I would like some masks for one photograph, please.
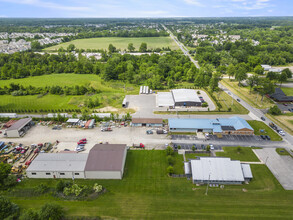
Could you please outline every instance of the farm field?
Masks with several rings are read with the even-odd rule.
[[[254,130],[254,134],[257,135],[266,135],[270,136],[271,140],[274,141],[281,141],[282,139],[282,137],[280,136],[275,132],[268,126],[264,123],[260,121],[254,121],[251,120],[247,121]],[[261,130],[264,130],[264,132],[261,132]]]
[[[24,110],[22,109],[37,110],[42,110],[46,109],[50,110],[67,109],[77,109],[87,98],[100,98],[102,103],[101,107],[111,106],[117,108],[121,108],[121,104],[123,99],[126,94],[138,94],[138,86],[129,84],[125,84],[125,91],[124,88],[124,83],[120,82],[104,82],[99,76],[90,74],[54,74],[50,75],[37,76],[22,79],[0,80],[0,87],[7,86],[11,83],[27,86],[43,87],[48,86],[77,86],[75,85],[91,86],[102,92],[91,96],[83,95],[85,96],[61,95],[47,95],[43,96],[35,95],[21,96],[1,95],[1,102],[0,107],[3,109]]]
[[[42,183],[46,184],[51,187],[55,186],[58,180],[37,180],[39,179],[26,180],[20,183],[13,191],[2,193],[24,209],[32,208],[37,209],[41,207],[44,203],[51,202],[57,203],[64,207],[67,215],[72,216],[99,216],[103,218],[113,219],[117,218],[124,219],[225,219],[249,219],[254,218],[269,219],[290,219],[293,214],[293,192],[284,190],[265,165],[251,165],[252,171],[254,178],[248,185],[232,186],[227,186],[223,189],[210,187],[208,196],[205,195],[206,186],[197,187],[185,178],[172,178],[167,176],[166,172],[167,164],[165,151],[151,150],[132,150],[128,152],[125,172],[123,180],[75,180],[76,183],[91,185],[96,182],[104,186],[108,190],[105,194],[94,200],[82,201],[74,201],[57,199],[49,193],[39,196],[35,196],[31,194],[33,188]]]
[[[103,38],[95,38],[81,39],[75,40],[57,45],[55,46],[49,47],[44,50],[49,51],[53,51],[58,50],[62,46],[65,50],[70,44],[74,44],[76,48],[81,49],[99,49],[108,50],[109,43],[110,44],[112,44],[118,49],[124,50],[127,49],[129,43],[133,43],[134,47],[137,52],[142,42],[147,43],[148,50],[149,49],[153,49],[165,47],[170,47],[170,49],[175,50],[179,49],[179,48],[175,42],[169,37],[153,37],[133,38],[111,37],[105,37]]]
[[[261,95],[257,94],[257,93],[252,91],[250,94],[249,89],[249,87],[240,87],[238,86],[238,82],[234,81],[230,81],[229,79],[224,79],[220,82],[224,85],[230,89],[228,90],[230,90],[242,99],[251,105],[251,106],[262,109],[271,107],[273,104],[273,103],[270,99],[265,96],[264,95],[263,102],[261,102]]]
[[[216,155],[220,157],[228,157],[234,160],[246,161],[259,162],[259,160],[250,147],[223,147],[224,152],[216,152]]]

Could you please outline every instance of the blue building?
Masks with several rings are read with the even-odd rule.
[[[239,117],[233,117],[229,118],[207,119],[169,119],[169,130],[175,132],[205,132],[217,134],[225,134],[248,135],[253,135],[254,131],[252,127],[243,119]]]

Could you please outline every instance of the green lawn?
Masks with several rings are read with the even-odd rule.
[[[223,189],[217,188],[210,188],[208,196],[205,195],[206,186],[197,187],[185,178],[171,178],[166,175],[167,164],[165,151],[146,150],[144,151],[131,151],[128,153],[125,173],[123,180],[76,180],[77,183],[87,184],[91,185],[96,182],[103,185],[107,189],[107,193],[94,200],[84,201],[64,201],[55,198],[48,194],[41,196],[32,196],[31,194],[19,193],[29,190],[42,182],[49,185],[51,187],[56,185],[57,180],[29,180],[23,181],[14,191],[4,193],[23,209],[34,208],[38,208],[47,202],[54,202],[62,205],[65,209],[67,215],[74,216],[99,216],[110,219],[223,219],[250,219],[254,218],[269,219],[291,219],[293,215],[293,192],[284,190],[265,165],[251,165],[252,171],[254,178],[248,185],[232,186],[227,186]],[[243,189],[247,190],[245,193]]]
[[[184,174],[184,164],[183,164],[184,162],[183,155],[181,155],[176,152],[175,154],[174,152],[175,162],[175,163],[173,167],[174,167],[174,173],[177,174]]]
[[[73,86],[78,85],[91,86],[102,92],[92,96],[92,98],[99,97],[102,103],[100,107],[111,106],[118,108],[121,108],[121,104],[125,95],[128,94],[138,94],[138,86],[126,83],[118,82],[104,82],[99,76],[91,74],[53,74],[51,75],[47,75],[31,77],[22,79],[0,80],[0,87],[7,86],[11,83],[27,86],[31,85],[37,87],[41,87],[57,85],[62,86]],[[84,103],[83,102],[90,97],[86,95],[83,96],[47,95],[40,97],[38,95],[22,96],[0,95],[1,101],[0,108],[7,110],[39,110],[44,109],[48,110],[69,109],[77,109],[79,105]],[[125,84],[125,90],[123,89]]]
[[[216,156],[223,157],[228,157],[232,159],[233,160],[248,161],[259,162],[259,160],[250,147],[223,147],[224,152],[216,152]]]
[[[186,161],[188,161],[190,159],[196,159],[198,157],[208,157],[211,155],[208,153],[187,153],[189,154],[185,154]]]
[[[148,50],[149,49],[153,49],[165,47],[170,47],[170,49],[174,50],[178,50],[179,48],[175,42],[169,37],[151,37],[133,38],[111,37],[106,37],[102,38],[95,38],[81,39],[75,40],[50,47],[45,49],[47,51],[51,51],[58,50],[61,46],[65,49],[69,46],[67,45],[73,44],[79,49],[104,49],[108,50],[109,43],[110,44],[112,44],[118,49],[124,50],[127,49],[129,43],[133,43],[134,46],[136,51],[138,51],[140,46],[142,42],[147,43]]]
[[[270,136],[271,140],[274,141],[281,141],[282,139],[281,137],[268,126],[263,122],[259,121],[254,121],[251,120],[247,121],[254,130],[254,134],[257,135],[266,135]],[[261,132],[261,130],[264,130],[264,132]]]
[[[288,96],[293,96],[293,88],[282,87],[282,91]]]
[[[284,148],[276,148],[276,152],[280,155],[285,156],[291,156],[288,151]]]

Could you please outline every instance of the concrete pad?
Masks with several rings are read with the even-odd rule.
[[[293,158],[290,156],[282,156],[277,153],[275,148],[265,148],[263,149],[254,149],[254,151],[257,155],[267,166],[283,187],[284,189],[289,190],[293,190],[293,172],[292,174],[293,166]]]

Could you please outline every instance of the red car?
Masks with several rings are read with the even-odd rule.
[[[88,142],[84,141],[80,141],[76,143],[79,145],[82,144],[86,144]]]
[[[88,139],[84,138],[79,141],[88,141],[86,140]]]
[[[30,160],[26,162],[25,165],[29,166],[31,164],[31,160]]]

